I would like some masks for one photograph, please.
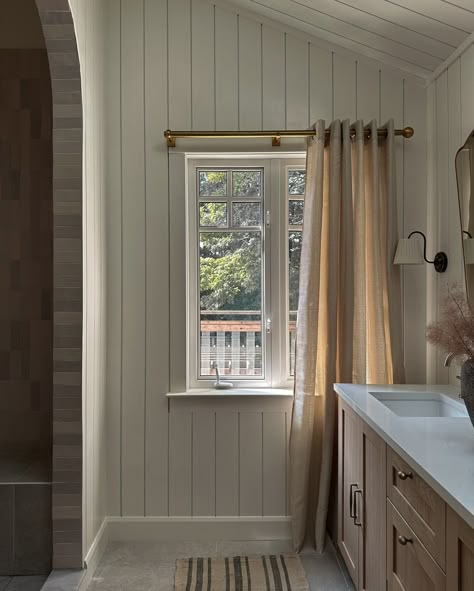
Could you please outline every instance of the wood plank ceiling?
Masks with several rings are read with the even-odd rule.
[[[385,63],[389,63],[415,74],[427,77],[466,40],[474,30],[474,0],[294,0],[228,0],[232,4],[286,24],[310,34]]]

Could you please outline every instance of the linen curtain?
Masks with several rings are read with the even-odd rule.
[[[295,386],[290,443],[290,502],[294,543],[296,551],[309,543],[321,552],[324,547],[335,442],[336,396],[333,390],[333,382],[376,383],[400,383],[404,381],[401,329],[401,292],[399,267],[392,264],[398,238],[396,202],[396,186],[393,120],[387,123],[387,138],[378,138],[376,121],[372,121],[365,129],[361,120],[351,126],[349,120],[332,122],[329,142],[325,140],[325,121],[318,121],[315,126],[316,136],[308,142],[306,184],[296,347]]]

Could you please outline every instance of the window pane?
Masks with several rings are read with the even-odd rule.
[[[213,362],[217,362],[222,375],[262,377],[262,238],[260,232],[226,232],[220,233],[200,232],[200,298],[201,346],[200,375],[215,375],[215,370],[211,369]]]
[[[296,319],[298,307],[299,291],[299,282],[300,264],[302,240],[302,231],[290,231],[289,234],[289,319],[289,327],[290,349],[289,353],[290,375],[294,375],[294,366],[296,327]]]
[[[227,196],[227,171],[199,171],[199,192],[200,196],[215,197]]]
[[[288,221],[289,225],[302,225],[303,223],[304,201],[300,200],[289,200],[289,219]]]
[[[261,222],[261,204],[252,202],[248,203],[240,203],[234,202],[232,205],[232,224],[234,227],[255,226],[260,226]]]
[[[234,171],[232,174],[232,190],[233,196],[240,197],[251,197],[253,198],[261,196],[261,171]]]
[[[227,203],[217,203],[207,202],[205,203],[201,203],[199,207],[200,213],[200,225],[210,227],[227,227]]]
[[[289,170],[288,175],[288,193],[291,195],[304,195],[305,191],[306,170]]]

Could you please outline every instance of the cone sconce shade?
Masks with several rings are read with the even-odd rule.
[[[406,239],[400,239],[397,248],[394,260],[394,264],[398,265],[405,264],[424,264],[424,260],[421,246],[418,240]]]
[[[407,239],[400,239],[398,244],[393,263],[397,265],[406,264],[420,264],[426,262],[434,265],[436,271],[441,273],[445,271],[447,267],[448,261],[447,255],[443,252],[438,252],[435,256],[434,260],[428,260],[426,256],[426,237],[421,231],[415,231],[410,233]],[[421,236],[423,240],[423,251],[418,240],[411,240],[412,236],[416,234]],[[474,260],[474,247],[473,249],[473,262]]]

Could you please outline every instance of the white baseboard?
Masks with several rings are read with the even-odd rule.
[[[168,541],[207,541],[282,540],[291,539],[291,517],[107,517],[108,539],[112,541],[134,541],[145,540]]]
[[[85,573],[81,581],[78,591],[85,591],[87,588],[96,570],[107,544],[109,539],[108,518],[106,517],[103,521],[101,526],[85,558],[84,563]]]

